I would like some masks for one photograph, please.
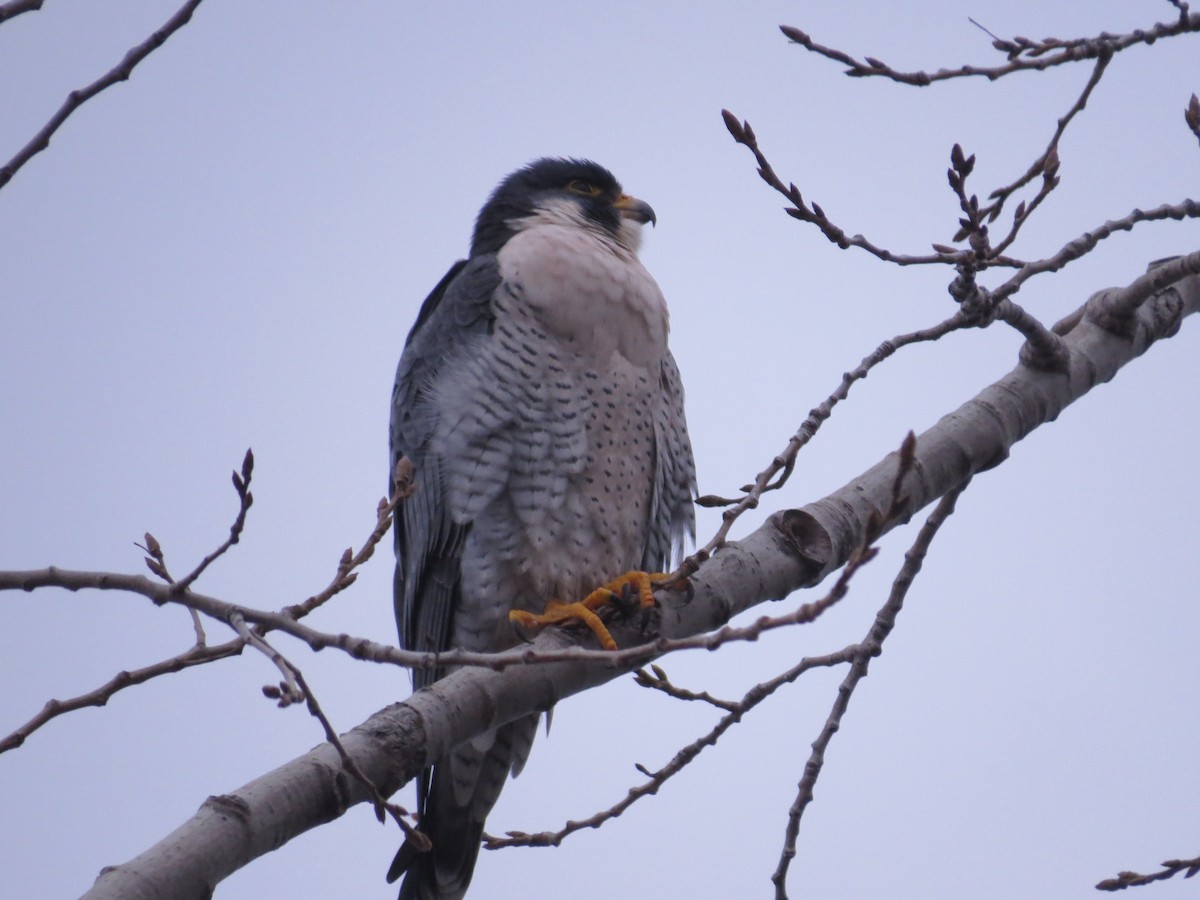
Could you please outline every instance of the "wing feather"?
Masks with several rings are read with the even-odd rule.
[[[431,447],[439,416],[431,401],[431,392],[458,356],[463,343],[488,335],[494,320],[490,299],[501,279],[494,255],[456,263],[425,300],[399,362],[393,393],[390,438],[392,470],[401,457],[408,457],[414,464],[415,493],[400,508],[394,528],[397,562],[394,585],[395,612],[401,646],[416,651],[438,651],[448,647],[454,608],[459,599],[461,554],[469,523],[452,521],[443,497],[445,477],[442,463]],[[418,689],[434,681],[441,673],[429,670],[413,670],[414,687]]]
[[[662,363],[660,378],[660,402],[654,418],[655,456],[655,470],[643,567],[648,571],[666,571],[682,554],[687,541],[694,539],[695,519],[693,500],[696,493],[696,475],[693,455],[684,412],[684,394],[680,374],[673,356],[668,352]]]

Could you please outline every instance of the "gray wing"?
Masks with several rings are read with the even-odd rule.
[[[419,651],[448,649],[455,631],[455,616],[469,617],[462,591],[463,549],[477,516],[503,492],[515,516],[535,522],[562,503],[569,488],[569,476],[583,467],[587,440],[576,407],[580,393],[550,340],[532,323],[510,313],[509,303],[519,303],[518,288],[503,284],[494,255],[456,264],[425,301],[399,364],[393,398],[391,429],[392,466],[403,456],[412,459],[416,491],[402,505],[396,523],[395,611],[402,646]],[[533,714],[459,746],[424,773],[417,786],[421,828],[433,841],[434,851],[419,855],[413,843],[405,841],[388,872],[389,882],[406,872],[401,900],[460,897],[470,879],[484,821],[509,774],[519,771],[528,753],[540,717]],[[414,687],[419,690],[443,675],[439,670],[415,670]]]
[[[655,436],[656,462],[645,553],[642,564],[645,571],[667,571],[682,555],[685,543],[695,537],[695,517],[693,499],[696,493],[696,480],[694,460],[684,412],[684,396],[681,378],[673,356],[668,352],[662,364],[660,379],[660,403],[655,415]]]
[[[448,647],[454,607],[459,601],[461,552],[469,523],[453,523],[444,496],[444,482],[438,457],[431,448],[439,417],[434,398],[434,388],[452,366],[464,343],[492,331],[494,316],[490,303],[500,278],[494,255],[456,263],[424,302],[400,360],[393,392],[390,437],[392,472],[401,457],[408,457],[414,464],[415,492],[400,508],[394,527],[397,562],[394,583],[394,606],[400,642],[407,650],[440,651]],[[420,689],[441,676],[434,670],[413,670],[414,688]]]

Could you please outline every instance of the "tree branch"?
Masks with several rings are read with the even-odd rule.
[[[993,190],[989,196],[992,202],[983,209],[989,221],[994,221],[999,215],[1006,201],[1015,192],[1038,177],[1048,173],[1052,176],[1058,167],[1058,145],[1068,126],[1075,116],[1084,109],[1091,94],[1102,78],[1112,57],[1111,51],[1100,55],[1083,90],[1069,111],[1058,120],[1056,128],[1045,150],[1029,167],[1023,175],[1009,185]],[[1043,178],[1042,187],[1028,206],[1020,206],[1014,216],[1010,231],[995,247],[995,253],[1002,253],[1014,242],[1021,227],[1054,187],[1057,182],[1051,178]]]
[[[182,653],[165,660],[137,669],[120,671],[107,682],[93,690],[66,700],[50,699],[37,714],[24,724],[0,740],[0,753],[20,747],[31,734],[56,717],[75,710],[88,707],[102,707],[119,691],[163,675],[178,672],[191,667],[240,654],[245,645],[239,637],[218,645],[208,646],[198,643]]]
[[[40,10],[43,4],[43,0],[11,0],[0,5],[0,23],[4,22],[24,13]]]
[[[1020,36],[1009,40],[995,39],[992,46],[1007,55],[1009,60],[1005,65],[991,67],[966,65],[955,68],[942,68],[932,72],[902,72],[873,57],[856,58],[839,50],[821,45],[800,29],[790,26],[780,26],[781,31],[793,42],[818,55],[847,66],[846,75],[853,77],[879,76],[900,83],[916,86],[927,86],[936,82],[966,77],[983,77],[993,81],[1018,71],[1042,70],[1069,63],[1098,58],[1103,55],[1119,52],[1139,44],[1151,44],[1160,39],[1200,31],[1200,14],[1189,14],[1185,4],[1177,7],[1181,15],[1172,23],[1158,23],[1148,29],[1117,35],[1103,32],[1093,37],[1064,40],[1049,38],[1036,42]]]
[[[1138,306],[1129,333],[1117,336],[1101,327],[1085,309],[1063,339],[1071,357],[1068,374],[1049,373],[1021,365],[918,437],[898,505],[895,483],[901,455],[893,454],[829,497],[800,509],[775,513],[760,529],[716,554],[693,578],[694,597],[668,592],[661,594],[661,636],[673,638],[704,633],[763,600],[780,598],[801,587],[814,585],[846,560],[867,533],[885,533],[920,508],[963,485],[973,475],[1002,462],[1010,447],[1145,351],[1154,341],[1175,333],[1182,317],[1200,310],[1200,278],[1193,276],[1168,286]],[[247,862],[370,797],[360,781],[346,778],[336,749],[326,744],[227,795],[207,801],[192,819],[134,860],[103,872],[88,898],[207,897],[213,885]],[[488,671],[478,667],[461,668],[405,701],[382,710],[341,738],[345,750],[386,797],[462,741],[517,718],[548,709],[565,698],[645,664],[657,654],[653,643],[636,648],[643,658],[630,662],[560,661]],[[547,629],[531,646],[541,656],[572,649],[570,635]],[[618,624],[613,633],[625,644],[639,640],[636,627]],[[21,586],[0,575],[0,589]]]
[[[1116,878],[1103,880],[1094,886],[1098,890],[1112,892],[1126,889],[1130,887],[1142,886],[1156,882],[1166,880],[1183,871],[1185,878],[1190,878],[1200,872],[1200,856],[1189,860],[1173,859],[1162,862],[1163,869],[1157,872],[1145,875],[1130,871],[1121,871]]]
[[[784,685],[792,683],[809,669],[841,664],[849,661],[854,654],[846,650],[826,656],[806,658],[786,672],[754,687],[737,703],[718,701],[706,694],[695,694],[672,685],[659,667],[653,665],[657,678],[653,679],[642,669],[635,674],[636,683],[660,690],[678,699],[689,700],[703,700],[728,711],[709,732],[678,751],[668,764],[654,773],[638,763],[635,767],[650,780],[629,790],[624,798],[609,808],[582,820],[569,821],[559,831],[531,834],[511,830],[506,838],[484,835],[485,847],[492,850],[512,846],[557,846],[569,835],[585,828],[595,828],[620,815],[637,801],[647,796],[655,795],[665,782],[688,766],[702,751],[714,745],[725,732]],[[850,581],[859,568],[874,558],[877,552],[872,546],[855,554],[843,570],[834,587],[822,600],[810,605],[826,609],[844,598],[849,589]]]
[[[86,87],[72,91],[59,109],[34,137],[0,169],[0,188],[4,187],[24,164],[35,155],[48,147],[51,137],[74,111],[97,94],[116,83],[128,79],[137,65],[191,19],[192,15],[203,0],[188,0],[168,21],[145,41],[129,50],[118,64],[107,73]],[[28,11],[19,8],[16,13]]]
[[[201,619],[195,607],[187,606],[194,628],[195,644],[185,652],[151,665],[132,671],[122,671],[100,687],[69,700],[49,700],[37,715],[0,741],[0,753],[19,747],[35,731],[59,715],[88,706],[104,706],[118,691],[183,669],[240,654],[245,645],[265,636],[272,628],[262,624],[243,632],[236,625],[246,619],[237,606],[223,604],[226,615],[222,620],[239,633],[239,637],[214,647],[208,647]],[[350,547],[342,555],[334,578],[324,590],[301,603],[285,607],[279,614],[287,620],[299,620],[355,582],[358,568],[369,559],[390,527],[395,510],[413,491],[412,464],[403,458],[394,472],[392,497],[379,501],[373,530],[357,553]],[[185,585],[194,582],[207,567],[237,542],[253,499],[249,489],[253,466],[253,454],[247,450],[240,474],[234,471],[233,482],[240,499],[239,509],[228,538],[181,582],[177,583],[168,571],[162,547],[152,534],[145,533],[145,545],[138,545],[148,554],[145,561],[149,569],[169,585],[176,598],[193,596]],[[82,586],[109,586],[119,590],[129,589],[123,579],[129,577],[110,573],[71,573],[46,569],[43,573],[26,573],[25,589],[34,584],[51,585],[77,590]],[[134,591],[145,594],[156,603],[169,603],[170,597],[161,593]],[[14,577],[16,573],[0,573],[0,581]],[[335,642],[344,636],[324,635],[328,641]]]

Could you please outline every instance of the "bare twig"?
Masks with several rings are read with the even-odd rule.
[[[202,622],[198,613],[193,609],[188,609],[192,622],[197,645],[202,646],[206,644],[206,637]]]
[[[786,672],[764,683],[757,685],[738,702],[733,710],[721,718],[711,730],[679,750],[668,764],[654,772],[639,764],[634,767],[648,778],[647,782],[629,789],[625,797],[611,807],[580,820],[570,820],[559,830],[551,832],[528,833],[510,830],[505,837],[484,834],[483,839],[485,848],[492,850],[518,846],[542,847],[559,845],[569,835],[586,828],[595,828],[620,815],[641,798],[654,795],[665,782],[684,768],[705,749],[715,745],[719,738],[748,712],[784,685],[794,681],[810,669],[840,665],[848,662],[847,650],[822,656],[807,657]]]
[[[1008,40],[993,40],[993,47],[1007,55],[1008,63],[998,66],[983,66],[965,65],[955,68],[942,68],[932,72],[902,72],[873,57],[856,58],[839,50],[818,44],[806,32],[791,26],[780,26],[784,35],[807,50],[846,66],[846,74],[852,77],[883,77],[896,82],[924,87],[935,82],[965,77],[981,77],[994,80],[1019,71],[1041,70],[1069,63],[1098,58],[1103,55],[1119,52],[1139,44],[1151,44],[1160,39],[1200,31],[1200,15],[1190,14],[1186,8],[1180,8],[1180,16],[1173,23],[1158,23],[1148,29],[1115,35],[1103,32],[1093,37],[1065,40],[1050,38],[1035,42],[1021,36]]]
[[[716,698],[707,692],[694,692],[671,683],[666,673],[660,666],[651,664],[649,673],[644,669],[640,669],[635,672],[635,682],[640,686],[660,691],[676,699],[687,701],[699,701],[727,711],[733,711],[738,707],[737,703]]]
[[[364,786],[373,803],[379,821],[384,823],[386,815],[390,815],[403,831],[406,837],[413,840],[424,850],[429,850],[429,839],[418,831],[406,820],[412,816],[405,808],[386,799],[375,784],[365,773],[345,748],[338,733],[322,709],[299,668],[286,659],[285,663],[303,695],[309,712],[321,723],[327,741],[335,748],[346,771]]]
[[[761,617],[746,627],[726,626],[713,633],[671,640],[666,638],[616,651],[575,648],[552,652],[517,649],[498,654],[453,650],[438,654],[407,651],[354,636],[321,632],[299,624],[287,611],[275,613],[238,606],[190,591],[183,598],[171,594],[172,585],[160,585],[141,576],[99,572],[76,572],[51,568],[28,572],[0,572],[0,590],[33,590],[43,587],[58,587],[74,591],[86,589],[115,590],[139,594],[161,604],[173,602],[226,622],[236,616],[255,625],[250,633],[261,636],[277,629],[305,641],[313,650],[332,646],[357,659],[411,668],[436,668],[444,666],[478,666],[497,670],[519,665],[572,661],[602,665],[611,668],[645,660],[664,653],[688,649],[715,649],[731,641],[754,641],[767,631],[811,622],[839,598],[831,595],[781,616]],[[212,647],[198,644],[181,654],[140,669],[121,672],[97,689],[68,700],[51,700],[25,724],[0,741],[0,753],[21,746],[30,734],[63,713],[89,706],[102,706],[120,690],[182,669],[240,654],[247,641],[241,636]]]
[[[558,651],[538,651],[521,647],[497,653],[450,650],[439,653],[407,651],[362,637],[318,631],[294,620],[290,615],[238,605],[193,591],[181,596],[173,594],[170,586],[160,585],[140,575],[70,570],[50,567],[38,570],[0,571],[0,590],[35,590],[49,586],[74,591],[90,589],[120,591],[144,596],[157,604],[173,603],[192,608],[211,618],[227,621],[235,611],[265,632],[279,630],[301,640],[315,650],[337,649],[356,659],[407,668],[429,668],[471,666],[496,670],[537,663],[584,662],[612,669],[643,662],[667,652],[684,649],[713,649],[730,641],[752,641],[768,630],[811,621],[827,607],[824,602],[806,604],[791,614],[777,617],[763,617],[743,629],[727,626],[714,632],[681,639],[662,638],[615,651],[593,650],[574,647]]]
[[[11,0],[0,5],[0,23],[6,21],[24,13],[40,10],[43,4],[43,0]]]
[[[34,156],[49,146],[50,139],[58,129],[77,108],[102,91],[116,83],[128,79],[137,65],[189,21],[202,0],[188,0],[166,23],[143,42],[128,51],[120,63],[103,76],[84,88],[72,91],[59,109],[35,136],[0,169],[0,188],[7,184],[20,168]]]
[[[0,753],[21,746],[29,735],[57,716],[86,706],[102,706],[121,690],[182,669],[240,654],[246,644],[250,643],[270,654],[262,638],[273,629],[261,623],[250,629],[245,626],[245,615],[234,606],[227,620],[240,636],[215,647],[206,647],[206,637],[200,615],[194,607],[186,606],[192,621],[195,644],[185,652],[137,670],[120,672],[101,687],[67,700],[51,700],[28,722],[0,741]],[[295,620],[303,617],[331,596],[352,584],[354,579],[353,569],[367,560],[387,530],[396,506],[410,495],[412,490],[411,463],[405,470],[403,460],[397,470],[393,499],[380,502],[374,528],[362,550],[347,561],[344,556],[336,578],[326,590],[302,603],[285,608],[281,613]],[[252,455],[248,452],[240,474],[234,472],[234,483],[242,502],[229,538],[189,576],[191,580],[232,545],[244,526],[245,514],[252,500],[248,489],[253,467]],[[146,554],[146,566],[173,590],[181,589],[169,572],[161,543],[147,531],[143,544],[137,544]],[[157,602],[170,602],[162,598],[153,598]],[[296,694],[291,703],[303,698]]]
[[[376,786],[346,750],[338,733],[321,707],[300,669],[259,635],[250,629],[239,614],[233,613],[229,623],[237,632],[242,641],[263,653],[281,673],[283,680],[277,685],[263,686],[263,694],[285,708],[299,702],[305,702],[308,711],[321,725],[327,742],[334,747],[346,771],[363,785],[375,806],[377,818],[383,823],[389,813],[408,837],[416,830],[404,819],[410,815],[403,807],[388,802]]]
[[[1057,183],[1056,173],[1058,168],[1058,147],[1067,127],[1077,114],[1084,109],[1093,91],[1100,81],[1112,57],[1111,52],[1105,52],[1098,57],[1090,77],[1083,90],[1069,111],[1057,120],[1057,126],[1045,150],[1029,167],[1023,175],[1010,184],[992,191],[988,198],[993,201],[984,210],[990,221],[994,221],[999,215],[1005,203],[1014,192],[1040,176],[1043,180],[1039,192],[1027,207],[1019,207],[1014,216],[1010,232],[996,247],[996,252],[1001,253],[1013,243],[1021,226]]]
[[[812,410],[785,447],[757,477],[753,483],[743,487],[743,496],[739,498],[726,498],[709,494],[697,499],[698,505],[709,507],[726,506],[721,525],[708,543],[684,560],[676,574],[686,577],[697,571],[700,565],[723,546],[734,523],[744,512],[757,507],[763,494],[783,487],[793,471],[798,452],[811,440],[839,402],[846,399],[853,384],[867,377],[870,371],[903,347],[913,344],[934,341],[954,331],[970,327],[975,324],[966,313],[959,311],[949,318],[929,328],[897,336],[882,343],[854,369],[844,374],[837,389]]]
[[[783,847],[778,865],[772,877],[777,900],[787,900],[786,878],[791,859],[795,856],[801,818],[812,799],[815,786],[823,765],[825,751],[834,734],[839,730],[842,718],[857,685],[867,673],[871,658],[881,655],[883,643],[891,632],[911,584],[921,568],[929,547],[941,526],[954,510],[957,498],[968,485],[964,484],[944,496],[923,525],[913,545],[905,556],[905,561],[894,581],[888,600],[880,610],[869,632],[861,643],[853,647],[851,667],[839,688],[830,714],[817,739],[813,742],[812,751],[799,784],[796,799],[789,812]]]
[[[1002,285],[993,291],[993,295],[999,301],[1017,292],[1024,283],[1036,275],[1056,271],[1087,254],[1101,241],[1121,231],[1130,231],[1136,225],[1143,222],[1167,220],[1180,220],[1200,217],[1200,203],[1189,198],[1175,204],[1165,204],[1150,210],[1135,209],[1123,218],[1108,221],[1065,244],[1056,254],[1041,260],[1026,263]]]
[[[33,718],[0,740],[0,753],[19,747],[35,731],[53,719],[68,712],[87,707],[102,707],[118,692],[128,687],[143,683],[157,677],[216,660],[240,654],[244,646],[244,641],[238,637],[225,643],[209,647],[198,643],[183,653],[142,668],[119,672],[106,683],[91,691],[66,700],[51,699]]]
[[[919,255],[899,254],[878,246],[860,234],[849,235],[829,218],[818,203],[806,203],[801,193],[794,183],[784,184],[776,173],[759,146],[756,136],[748,121],[740,120],[728,110],[722,110],[723,121],[733,138],[751,151],[758,164],[758,173],[765,182],[787,199],[791,205],[784,210],[792,217],[815,225],[828,239],[843,249],[857,247],[884,261],[903,266],[918,265],[954,264],[962,260],[967,252],[946,248],[931,254]],[[1017,267],[1022,263],[1000,256],[988,261],[992,265]]]
[[[174,586],[175,593],[183,593],[188,591],[190,587],[209,566],[238,542],[245,525],[246,515],[253,502],[253,496],[249,489],[252,477],[254,461],[252,449],[248,449],[244,457],[240,474],[237,470],[232,473],[232,481],[239,498],[239,511],[230,529],[229,537],[215,550],[210,553],[187,575]]]
[[[235,610],[230,613],[228,623],[245,643],[257,650],[269,659],[284,678],[277,686],[268,686],[263,689],[265,695],[277,700],[280,707],[286,707],[304,700],[305,695],[294,675],[295,667],[261,635],[253,632],[246,623],[241,613]]]
[[[298,619],[308,614],[354,583],[357,578],[356,570],[373,556],[374,551],[392,524],[395,511],[399,505],[410,497],[415,489],[413,466],[408,457],[399,459],[393,478],[393,490],[390,498],[381,499],[377,507],[375,526],[357,554],[353,553],[352,548],[347,548],[339,561],[334,578],[324,590],[300,603],[286,608],[282,611]]]
[[[1158,881],[1166,880],[1184,871],[1184,878],[1190,878],[1200,872],[1200,856],[1189,860],[1172,859],[1162,862],[1164,868],[1158,872],[1145,875],[1129,871],[1122,871],[1114,878],[1104,880],[1095,885],[1097,890],[1113,892],[1137,886],[1143,886]]]
[[[826,216],[818,204],[806,202],[795,184],[784,184],[762,152],[752,127],[726,110],[722,115],[733,138],[753,152],[763,181],[789,200],[788,215],[817,226],[827,238],[842,248],[857,247],[885,261],[901,265],[947,264],[957,267],[960,278],[971,282],[978,271],[999,266],[1018,270],[1005,284],[991,292],[991,303],[1000,318],[1019,329],[1036,350],[1038,358],[1056,364],[1061,361],[1047,330],[1020,309],[1006,309],[1002,303],[1033,275],[1055,271],[1091,251],[1098,242],[1145,221],[1196,217],[1200,208],[1192,199],[1146,211],[1136,209],[1124,218],[1113,220],[1072,240],[1050,258],[1027,262],[1004,255],[1030,216],[1059,183],[1058,145],[1070,122],[1083,110],[1115,53],[1137,43],[1151,43],[1162,37],[1200,31],[1200,15],[1192,14],[1184,2],[1177,21],[1124,35],[1102,34],[1096,37],[1067,41],[1050,38],[1037,43],[1021,37],[1010,42],[996,41],[997,47],[1010,55],[1010,64],[996,69],[961,68],[933,73],[901,73],[870,57],[861,62],[840,51],[818,45],[800,30],[784,26],[784,34],[813,52],[846,64],[854,75],[882,75],[904,83],[919,84],[965,75],[986,75],[991,79],[1019,69],[1039,69],[1079,59],[1095,59],[1091,75],[1071,108],[1060,119],[1047,147],[1019,179],[990,193],[991,203],[983,205],[965,191],[965,181],[974,163],[955,146],[950,179],[964,214],[956,240],[970,239],[969,250],[933,243],[934,255],[898,254],[875,245],[861,235],[849,236]],[[995,247],[989,246],[986,223],[996,220],[1010,195],[1040,175],[1043,183],[1031,201],[1018,204],[1008,233]],[[1187,125],[1200,139],[1200,100],[1193,98],[1184,112]]]

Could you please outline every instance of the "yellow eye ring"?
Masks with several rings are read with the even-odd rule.
[[[568,191],[584,196],[592,197],[599,196],[602,192],[599,188],[587,181],[582,179],[574,179],[567,186]]]

